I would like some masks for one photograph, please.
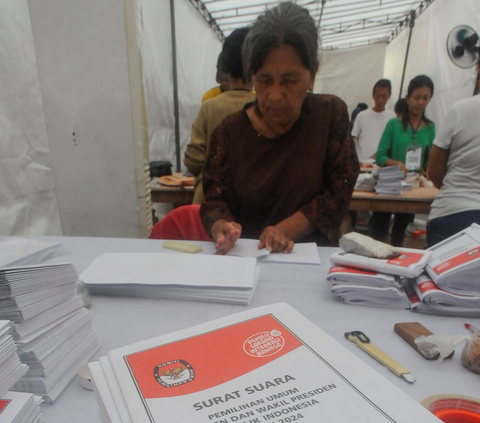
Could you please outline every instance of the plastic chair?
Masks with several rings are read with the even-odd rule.
[[[154,225],[152,232],[149,238],[152,239],[179,240],[212,241],[212,239],[205,230],[201,222],[200,215],[200,205],[196,204],[181,206],[171,211],[161,220]]]

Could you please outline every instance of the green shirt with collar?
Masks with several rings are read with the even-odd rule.
[[[409,125],[404,131],[401,119],[393,118],[387,123],[379,144],[376,155],[376,161],[377,165],[383,167],[388,159],[399,161],[405,164],[406,158],[407,148],[411,146],[422,146],[421,164],[422,169],[426,169],[427,163],[423,162],[426,157],[428,158],[433,141],[435,138],[435,124],[432,122],[427,123],[417,132],[415,137],[412,129]],[[426,155],[426,150],[428,150]]]

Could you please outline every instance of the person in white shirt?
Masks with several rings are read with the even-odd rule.
[[[359,161],[362,162],[375,157],[378,145],[385,127],[389,120],[397,116],[391,111],[386,109],[385,106],[391,95],[391,82],[386,79],[380,79],[374,86],[372,96],[375,106],[359,113],[355,121],[352,131],[352,135],[354,140]]]
[[[480,168],[479,164],[480,154],[480,93],[454,104],[445,117],[443,124],[436,137],[433,144],[427,171],[428,176],[435,186],[440,190],[432,204],[427,223],[427,247],[430,247],[459,232],[474,223],[480,224]],[[477,93],[480,86],[480,82],[477,77]],[[480,61],[477,70],[480,76]]]

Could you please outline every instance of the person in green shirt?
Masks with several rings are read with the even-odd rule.
[[[403,172],[425,172],[429,155],[435,135],[435,124],[425,116],[425,110],[433,95],[434,89],[433,81],[427,75],[419,75],[410,81],[406,97],[407,107],[401,117],[392,119],[387,123],[378,147],[376,155],[376,164],[382,167],[398,165]],[[382,242],[386,240],[391,213],[374,212],[370,221],[370,236]],[[395,213],[392,231],[391,244],[395,246],[402,246],[405,232],[412,215],[403,213]]]

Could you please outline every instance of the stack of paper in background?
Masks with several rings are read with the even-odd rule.
[[[373,171],[373,175],[376,181],[375,190],[376,194],[393,195],[402,195],[402,180],[404,177],[403,171],[401,171],[399,165],[395,166],[392,166],[380,168]]]
[[[410,304],[402,283],[403,278],[415,278],[422,273],[431,255],[429,251],[403,248],[400,256],[389,259],[380,259],[362,256],[354,253],[338,252],[331,255],[330,260],[333,265],[326,280],[332,283],[331,292],[347,304],[403,309],[410,308]]]
[[[38,404],[42,398],[36,398],[31,394],[27,394],[7,391],[28,371],[28,366],[21,363],[16,351],[16,347],[13,339],[10,333],[11,327],[11,323],[7,320],[0,320],[0,422],[25,423],[36,423],[43,422]]]
[[[91,313],[83,308],[82,300],[76,296],[75,288],[78,276],[73,264],[68,264],[19,266],[0,269],[0,318],[9,319],[13,322],[13,335],[21,361],[29,366],[29,370],[11,389],[15,391],[26,392],[42,395],[45,403],[52,403],[75,377],[78,367],[89,360],[100,345],[97,333],[93,327]]]
[[[236,257],[209,255],[197,255],[177,253],[111,253],[97,257],[91,265],[81,274],[80,279],[85,282],[90,292],[99,294],[137,296],[141,297],[177,299],[208,301],[238,304],[249,304],[253,296],[259,276],[259,269],[254,258]]]

